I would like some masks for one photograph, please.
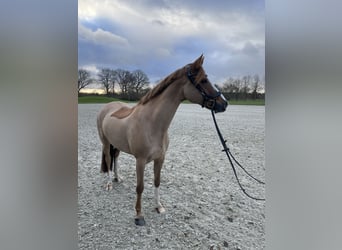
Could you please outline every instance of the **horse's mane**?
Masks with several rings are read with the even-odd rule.
[[[158,96],[172,83],[177,79],[181,77],[184,73],[184,67],[180,69],[179,69],[172,73],[164,79],[143,96],[140,100],[138,104],[142,104],[143,105],[150,101],[152,99]]]

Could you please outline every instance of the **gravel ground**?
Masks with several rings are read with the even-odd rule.
[[[188,104],[181,104],[169,129],[170,143],[161,175],[161,200],[166,210],[166,214],[157,214],[154,209],[153,167],[151,163],[145,168],[145,188],[142,200],[142,204],[146,222],[145,226],[139,227],[134,224],[135,209],[134,208],[136,195],[135,160],[133,156],[121,152],[119,159],[119,174],[124,181],[114,184],[113,190],[107,192],[104,188],[106,181],[105,175],[100,173],[101,146],[96,127],[96,115],[103,104],[79,104],[78,123],[78,233],[80,249],[242,249],[265,249],[265,202],[252,200],[245,196],[239,188],[227,158],[223,152],[211,118],[210,111],[203,109],[198,105]],[[258,106],[229,106],[226,112],[217,114],[217,120],[223,135],[236,158],[255,176],[260,179],[265,180],[264,147],[265,129],[265,108]],[[239,170],[240,181],[252,195],[265,198],[265,187],[249,179]]]

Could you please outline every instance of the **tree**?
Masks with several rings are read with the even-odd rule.
[[[260,80],[259,75],[254,75],[253,79],[252,88],[252,97],[253,99],[257,99],[259,88],[260,90]]]
[[[93,82],[93,78],[92,80],[90,72],[84,69],[78,69],[78,93],[80,93],[80,90],[86,87]]]
[[[133,76],[132,73],[126,70],[121,69],[117,69],[116,71],[115,69],[117,82],[121,90],[121,96],[124,98],[129,98],[129,94],[128,89],[129,91],[129,85],[132,84],[133,80]]]
[[[110,91],[110,89],[113,89],[114,92],[114,84],[115,84],[113,80],[113,71],[108,68],[103,68],[105,69],[101,69],[101,70],[97,75],[101,84],[102,84],[105,89],[106,94],[109,95]]]
[[[231,77],[230,78],[226,80],[223,84],[222,89],[222,94],[223,92],[228,99],[233,99],[238,100],[239,96],[240,85],[240,79],[238,78],[235,79]]]
[[[248,86],[250,86],[251,76],[249,75],[245,76],[243,76],[242,79],[242,87],[240,88],[240,92],[242,95],[243,99],[247,99],[248,93],[250,91],[250,87]]]
[[[115,91],[115,85],[117,81],[117,72],[115,70],[111,70],[110,74],[111,74],[110,88],[109,89],[111,92],[114,97]]]
[[[137,98],[142,94],[142,90],[148,86],[149,84],[149,79],[145,73],[141,70],[134,70],[136,71],[132,72],[132,78],[133,82],[132,83],[129,87],[130,87],[129,92],[133,92],[135,96],[135,98]]]
[[[141,70],[136,70],[132,72],[123,69],[119,69],[113,70],[108,68],[104,68],[97,74],[98,80],[104,88],[107,95],[111,93],[114,97],[115,91],[115,87],[117,83],[120,89],[120,98],[124,99],[133,100],[138,100],[142,95],[146,94],[146,90],[149,84],[149,79],[145,73]]]

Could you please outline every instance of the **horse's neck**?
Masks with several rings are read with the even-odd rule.
[[[151,117],[152,121],[155,125],[155,129],[161,132],[166,132],[181,102],[184,98],[181,83],[177,83],[173,83],[158,96],[154,98],[151,102],[147,103],[147,105],[151,105]]]

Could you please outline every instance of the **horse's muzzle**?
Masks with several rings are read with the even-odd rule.
[[[214,109],[215,113],[224,112],[226,109],[228,105],[228,102],[222,103],[223,104],[219,103],[216,102]]]
[[[206,107],[208,109],[212,110],[216,113],[223,112],[225,111],[228,105],[228,103],[224,96],[219,92],[217,96],[215,97],[213,97],[205,95],[203,100],[202,107]]]
[[[214,109],[214,111],[215,113],[224,112],[226,109],[228,105],[228,102],[222,94],[221,95],[215,102]]]

